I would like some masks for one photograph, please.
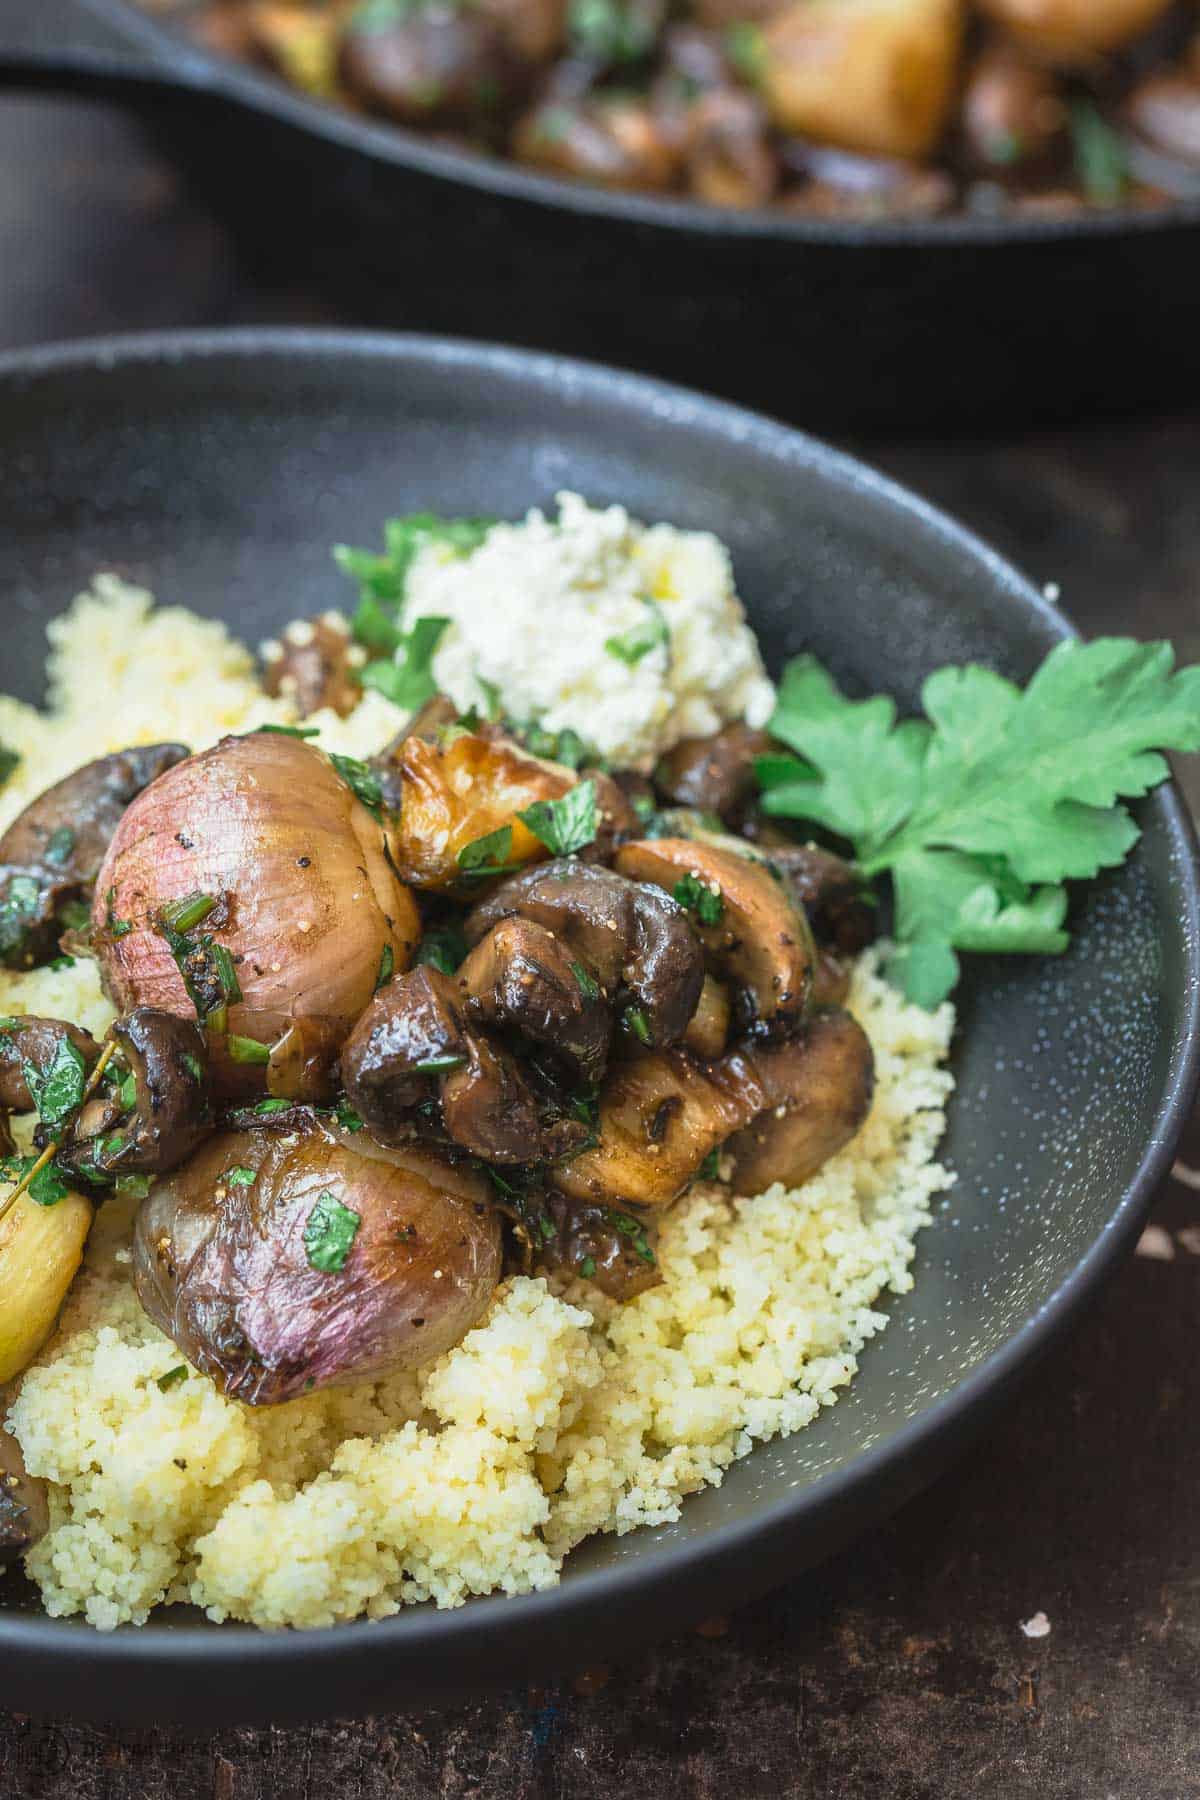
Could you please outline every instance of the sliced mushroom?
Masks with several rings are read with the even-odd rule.
[[[520,1163],[551,1160],[579,1146],[587,1134],[581,1122],[568,1116],[553,1089],[524,1071],[511,1051],[466,1019],[467,997],[454,978],[423,965],[389,984],[377,995],[344,1047],[342,1071],[348,1098],[378,1140],[395,1145],[442,1127],[452,1142],[489,1162]]]
[[[699,940],[684,909],[658,891],[609,870],[570,859],[561,859],[509,879],[468,915],[465,928],[468,942],[474,943],[503,919],[521,916],[545,927],[594,973],[603,990],[621,1007],[628,1004],[641,1016],[643,1041],[654,1047],[679,1041],[698,1003],[703,980],[703,957]]]
[[[762,863],[717,846],[674,837],[626,844],[616,853],[616,871],[640,882],[655,884],[686,903],[712,971],[730,984],[735,1017],[742,1028],[786,1029],[801,1016],[808,1001],[816,959],[810,927],[785,888]]]
[[[118,1045],[134,1083],[133,1107],[115,1106],[112,1091],[85,1106],[59,1156],[60,1167],[85,1179],[98,1175],[113,1178],[132,1173],[159,1175],[181,1164],[212,1129],[206,1037],[196,1023],[153,1007],[139,1007],[111,1027],[110,1035]]]
[[[353,642],[349,624],[341,614],[331,611],[311,620],[298,620],[288,624],[280,640],[269,640],[262,645],[263,685],[269,695],[292,701],[301,719],[323,709],[331,709],[344,718],[354,711],[364,695],[358,673],[366,659],[362,648]]]
[[[88,1032],[66,1022],[32,1015],[20,1015],[0,1020],[0,1112],[21,1114],[37,1110],[37,1099],[28,1086],[31,1074],[40,1083],[64,1057],[64,1044],[70,1044],[85,1071],[90,1071],[100,1056],[100,1047]]]
[[[681,1049],[664,1049],[633,1058],[611,1070],[599,1099],[599,1142],[552,1170],[552,1183],[574,1201],[602,1206],[663,1208],[674,1202],[699,1172],[706,1158],[759,1111],[762,1099],[736,1083],[726,1084],[711,1080],[711,1072]]]
[[[28,1475],[20,1445],[14,1437],[0,1426],[0,1566],[16,1561],[44,1537],[49,1528],[48,1496],[45,1482]]]
[[[772,743],[767,734],[737,722],[710,736],[682,740],[661,758],[654,772],[655,785],[668,801],[680,806],[714,814],[724,819],[736,818],[755,791],[754,758],[766,753]]]
[[[725,1049],[731,1024],[732,1011],[727,988],[711,976],[706,975],[697,1007],[688,1025],[682,1041],[686,1049],[703,1060],[710,1061],[720,1056]]]
[[[724,1060],[721,1082],[748,1102],[757,1094],[762,1103],[754,1120],[725,1143],[724,1152],[733,1158],[732,1187],[737,1194],[759,1194],[776,1182],[794,1188],[806,1181],[832,1156],[856,1135],[870,1108],[874,1085],[874,1059],[869,1039],[851,1015],[837,1009],[816,1014],[801,1036],[781,1045],[746,1044]]]
[[[88,903],[101,864],[117,826],[130,803],[160,775],[189,755],[185,745],[163,744],[121,751],[87,764],[41,794],[13,822],[0,839],[0,965],[26,969],[53,958],[64,929],[86,924]]]
[[[879,914],[868,882],[851,863],[813,844],[771,848],[766,854],[768,864],[778,870],[796,901],[802,906],[816,939],[846,955],[855,955],[875,939]]]
[[[655,107],[638,97],[605,93],[574,100],[554,97],[534,107],[517,122],[510,147],[516,159],[557,175],[577,178],[605,187],[651,192],[672,188],[680,173],[682,150]]]
[[[484,1176],[424,1146],[384,1149],[363,1132],[352,1135],[309,1114],[296,1114],[280,1132],[261,1127],[212,1137],[189,1162],[155,1187],[138,1216],[134,1247],[134,1281],[139,1298],[152,1321],[226,1394],[251,1404],[274,1404],[327,1385],[373,1379],[430,1361],[458,1343],[484,1312],[500,1276],[500,1231]]]
[[[476,945],[458,971],[458,983],[467,997],[469,1013],[486,1024],[511,1031],[555,1054],[582,1083],[596,1084],[604,1073],[612,1027],[612,1009],[595,973],[544,927],[526,918],[501,919]]]

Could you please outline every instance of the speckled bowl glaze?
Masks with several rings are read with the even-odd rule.
[[[97,568],[114,568],[257,639],[289,617],[342,598],[328,546],[373,541],[386,514],[420,508],[513,516],[565,486],[647,516],[716,530],[731,546],[741,590],[771,666],[811,647],[855,690],[888,689],[909,707],[932,667],[973,658],[1022,678],[1071,627],[1010,567],[956,525],[865,468],[790,430],[676,389],[560,360],[430,339],[256,333],[116,342],[0,359],[0,594],[4,620],[2,688],[38,698],[45,626]],[[100,1636],[74,1621],[48,1621],[16,1578],[0,1583],[0,1653],[8,1708],[188,1724],[375,1711],[594,1660],[738,1602],[810,1564],[917,1490],[986,1419],[990,1408],[1076,1311],[1135,1234],[1190,1103],[1197,1065],[1198,905],[1195,838],[1175,792],[1164,788],[1139,809],[1144,836],[1126,868],[1076,894],[1072,951],[1060,960],[976,961],[962,990],[948,1156],[959,1180],[919,1243],[916,1290],[897,1302],[847,1396],[800,1435],[759,1448],[665,1528],[592,1541],[570,1560],[560,1588],[530,1597],[480,1599],[453,1613],[415,1609],[387,1622],[273,1637],[176,1612],[147,1628]]]

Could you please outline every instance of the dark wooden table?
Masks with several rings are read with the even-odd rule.
[[[1151,1229],[1080,1331],[1045,1363],[974,1455],[889,1523],[821,1570],[689,1638],[631,1650],[618,1667],[567,1672],[546,1686],[433,1714],[402,1711],[361,1724],[227,1731],[199,1741],[168,1731],[107,1730],[0,1715],[0,1798],[10,1800],[382,1800],[382,1796],[575,1797],[793,1797],[806,1800],[1162,1800],[1200,1796],[1200,1371],[1196,1333],[1200,1267],[1200,1194],[1177,1178],[1159,1196]],[[248,278],[223,234],[120,114],[84,104],[0,101],[0,348],[75,334],[174,325],[331,319],[331,308],[293,275]],[[1171,636],[1190,660],[1200,656],[1200,418],[1104,425],[1025,440],[855,445],[977,526],[1042,581],[1059,581],[1067,607],[1085,627]],[[1193,1125],[1183,1160],[1200,1165],[1200,1129]],[[1048,1634],[1028,1637],[1021,1627],[1041,1612]],[[1200,775],[1184,771],[1193,806],[1200,804]]]

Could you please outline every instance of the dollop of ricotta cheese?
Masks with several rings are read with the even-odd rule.
[[[450,620],[432,660],[435,680],[461,709],[487,709],[496,695],[507,717],[555,732],[570,728],[616,766],[648,770],[662,753],[683,738],[705,735],[736,719],[764,726],[776,699],[737,593],[728,548],[712,533],[639,523],[619,504],[595,509],[576,493],[558,494],[556,519],[535,508],[518,524],[496,524],[479,547],[464,557],[435,543],[422,550],[409,573],[406,621],[436,615]]]

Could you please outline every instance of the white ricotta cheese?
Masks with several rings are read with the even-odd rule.
[[[619,506],[593,510],[578,494],[562,493],[556,520],[535,509],[519,525],[497,524],[476,551],[464,557],[435,544],[421,551],[409,575],[406,620],[433,614],[451,620],[434,656],[433,677],[460,708],[487,707],[487,686],[497,691],[505,713],[521,723],[536,722],[551,732],[571,728],[617,766],[649,769],[661,753],[684,737],[709,734],[735,718],[763,726],[773,710],[775,695],[738,596],[728,550],[712,533],[642,525]]]

